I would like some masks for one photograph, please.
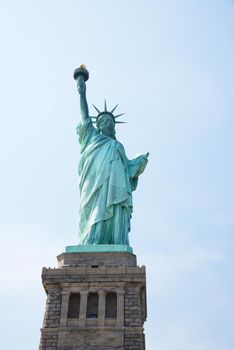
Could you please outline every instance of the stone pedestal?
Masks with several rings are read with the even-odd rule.
[[[145,350],[145,344],[143,326],[146,316],[146,282],[145,267],[139,267],[136,263],[136,256],[128,252],[84,252],[80,253],[64,253],[57,256],[59,268],[42,268],[42,282],[47,295],[47,300],[45,314],[41,334],[40,350]]]

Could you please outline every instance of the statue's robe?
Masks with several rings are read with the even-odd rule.
[[[78,244],[82,245],[103,244],[118,244],[129,245],[128,234],[130,230],[130,221],[132,210],[132,191],[136,189],[138,181],[138,177],[143,171],[147,162],[146,157],[140,156],[132,160],[128,160],[125,153],[124,146],[116,140],[101,134],[92,124],[89,118],[85,123],[80,123],[77,128],[81,150],[81,157],[78,170],[80,177],[80,206],[79,229],[79,240]]]

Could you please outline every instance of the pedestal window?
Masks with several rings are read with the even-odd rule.
[[[70,319],[77,319],[79,318],[80,310],[80,294],[78,293],[71,293],[69,299],[68,311],[67,318]]]
[[[87,305],[87,311],[86,316],[87,318],[96,319],[98,318],[98,293],[94,293],[92,292],[88,294]]]
[[[117,294],[114,292],[107,292],[106,297],[105,315],[105,318],[114,319],[112,318],[117,318]]]

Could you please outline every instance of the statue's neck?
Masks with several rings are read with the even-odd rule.
[[[102,133],[104,132],[101,132],[102,135],[107,136],[115,140],[116,140],[115,133],[109,132],[111,133],[106,132]]]

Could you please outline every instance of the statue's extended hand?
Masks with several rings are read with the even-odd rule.
[[[77,79],[77,88],[80,95],[84,95],[86,92],[86,84],[84,80],[84,77],[83,76],[79,76]]]

